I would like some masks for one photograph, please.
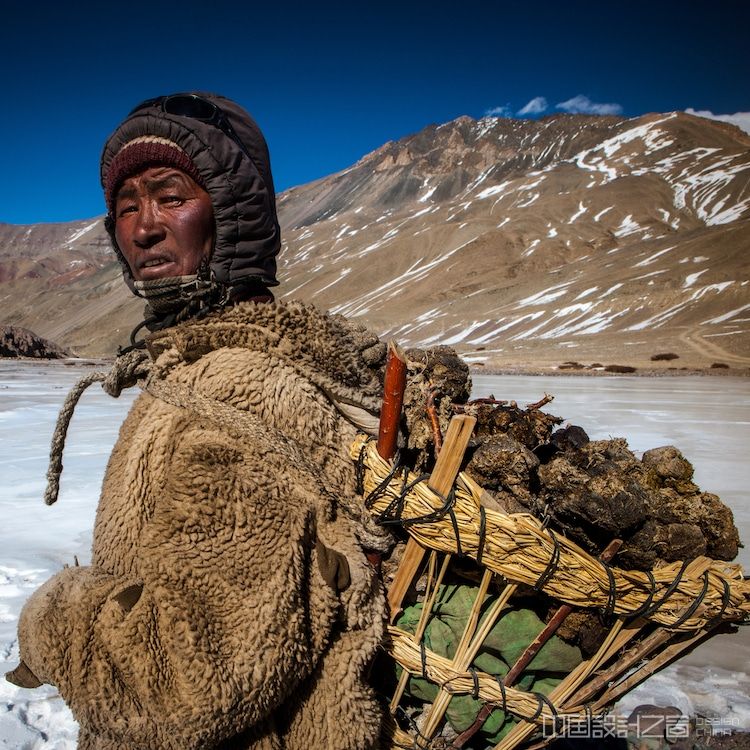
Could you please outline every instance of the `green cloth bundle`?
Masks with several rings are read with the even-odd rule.
[[[502,615],[485,640],[473,663],[475,669],[500,678],[504,677],[528,646],[544,628],[544,624],[534,612],[528,609],[509,609]],[[463,633],[477,594],[477,587],[451,584],[441,586],[423,638],[426,648],[442,656],[453,658]],[[554,635],[540,650],[514,685],[516,688],[546,695],[571,671],[582,661],[581,651]],[[448,722],[455,731],[460,733],[472,725],[483,704],[469,695],[456,695],[451,700],[446,713]],[[477,738],[483,743],[496,744],[515,725],[514,717],[497,708],[489,716]],[[411,676],[405,692],[413,698],[428,703],[435,701],[439,686],[421,677]],[[404,630],[415,634],[422,610],[422,602],[406,609],[396,625]],[[492,599],[488,595],[483,605],[484,612]]]

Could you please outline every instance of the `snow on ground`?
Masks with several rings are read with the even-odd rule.
[[[701,275],[705,273],[709,269],[704,269],[692,274],[687,275],[683,284],[683,288],[686,289],[692,287],[695,282]]]
[[[732,280],[729,281],[707,285],[694,290],[689,297],[670,307],[660,311],[654,315],[638,323],[629,326],[626,330],[631,331],[643,330],[649,328],[657,328],[663,325],[693,302],[701,298],[708,293],[713,292],[719,294],[736,282]]]
[[[629,213],[622,221],[618,228],[614,232],[615,237],[623,237],[634,233],[642,229],[642,228],[634,218]]]
[[[68,239],[67,238],[66,244],[70,245],[85,234],[92,230],[99,223],[99,219],[98,219],[86,226],[72,233]]]
[[[750,208],[750,198],[730,196],[727,191],[740,175],[750,168],[743,153],[727,153],[715,148],[700,147],[677,153],[659,160],[649,167],[634,168],[631,162],[639,151],[624,151],[622,147],[640,140],[643,145],[643,154],[647,156],[674,144],[673,140],[658,125],[676,115],[672,114],[665,118],[630,128],[590,149],[585,150],[568,159],[580,169],[604,174],[603,184],[628,174],[638,176],[648,174],[658,174],[672,187],[674,207],[679,211],[688,209],[709,226],[729,223],[745,216]],[[672,218],[669,212],[660,209],[663,221],[674,229],[680,225],[680,216]],[[598,221],[601,216],[597,214],[593,220]]]
[[[598,286],[594,286],[587,289],[583,291],[574,298],[576,301],[582,299],[587,296],[598,290]]]
[[[485,199],[494,195],[502,194],[510,184],[509,180],[498,185],[487,188],[478,193],[476,197],[478,199]]]
[[[433,269],[442,264],[460,250],[474,241],[476,236],[457,247],[447,251],[426,262],[424,258],[419,258],[401,274],[352,300],[347,301],[331,309],[331,312],[349,316],[363,315],[374,302],[380,302],[395,297],[401,292],[402,288],[422,279],[431,273]]]
[[[566,288],[573,282],[564,282],[564,283],[556,285],[535,293],[527,297],[520,300],[517,305],[518,308],[534,305],[546,304],[567,294],[569,290]]]
[[[674,195],[673,200],[676,210],[690,209],[708,225],[723,224],[740,217],[748,207],[750,200],[734,201],[728,209],[724,209],[726,194],[720,198],[719,193],[729,186],[736,176],[750,167],[745,161],[743,154],[721,154],[721,149],[711,148],[695,148],[663,159],[655,163],[650,171],[663,177],[671,185]],[[678,216],[670,225],[676,229],[679,225],[680,220]],[[714,160],[706,160],[710,155]]]
[[[636,126],[606,140],[595,147],[581,152],[570,159],[581,169],[604,172],[609,180],[615,179],[617,175],[616,169],[605,162],[619,152],[623,146],[637,140],[641,140],[645,147],[645,154],[649,154],[667,147],[673,143],[657,125],[675,116],[673,114],[661,119]],[[620,163],[627,163],[626,159],[621,159]]]
[[[649,265],[654,262],[661,256],[672,250],[676,246],[670,246],[659,251],[651,255],[645,259],[635,264],[634,267],[643,267]]]
[[[750,309],[750,304],[746,304],[741,307],[714,318],[704,321],[703,320],[703,324],[719,324],[731,319],[738,315],[746,310]]]
[[[74,417],[66,445],[60,497],[56,505],[47,508],[42,501],[51,435],[57,412],[70,386],[81,375],[91,370],[54,363],[42,365],[0,362],[0,469],[6,479],[0,499],[0,516],[3,520],[0,566],[0,675],[12,669],[19,663],[16,631],[18,616],[23,602],[33,590],[66,564],[73,564],[76,556],[83,565],[90,559],[90,545],[95,507],[105,464],[120,424],[135,394],[127,391],[119,400],[109,398],[97,384],[84,394]],[[76,747],[77,726],[54,688],[47,687],[32,691],[17,688],[0,677],[0,747],[30,750],[72,750]]]
[[[462,330],[457,333],[450,336],[441,341],[441,344],[452,346],[464,341],[471,333],[490,322],[489,320],[483,320],[479,321],[474,321]]]
[[[527,207],[531,205],[540,197],[540,193],[534,193],[525,202],[519,203],[515,206],[518,208],[523,208]]]
[[[574,214],[570,217],[567,223],[572,224],[581,216],[588,210],[586,206],[580,200],[578,208]]]
[[[347,276],[351,272],[351,268],[347,267],[342,269],[339,274],[335,279],[319,289],[314,292],[310,297],[314,297],[336,284]]]

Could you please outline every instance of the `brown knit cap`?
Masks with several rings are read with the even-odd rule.
[[[163,137],[148,135],[131,140],[122,147],[113,159],[105,180],[105,197],[108,210],[112,216],[117,191],[125,180],[150,166],[170,166],[180,170],[189,176],[205,189],[203,180],[195,165],[188,155],[175,143]]]

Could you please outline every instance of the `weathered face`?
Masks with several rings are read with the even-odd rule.
[[[117,193],[114,205],[115,231],[116,241],[130,268],[134,280],[142,281],[195,274],[204,259],[210,258],[214,240],[214,224],[212,204],[208,193],[190,177],[178,169],[158,166],[148,168],[125,181]]]

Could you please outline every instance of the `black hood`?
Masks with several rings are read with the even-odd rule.
[[[193,161],[211,198],[215,222],[215,243],[209,266],[210,278],[226,289],[244,285],[276,286],[276,256],[280,247],[280,232],[276,211],[275,194],[267,144],[258,126],[249,114],[235,102],[215,94],[193,92],[222,110],[245,150],[217,126],[190,117],[167,114],[162,109],[160,100],[129,115],[106,141],[101,160],[101,179],[103,187],[113,158],[125,144],[136,138],[152,135],[166,138],[178,145]],[[116,252],[123,266],[123,274],[129,287],[133,290],[133,278],[115,242],[113,217],[109,214],[106,225]]]

